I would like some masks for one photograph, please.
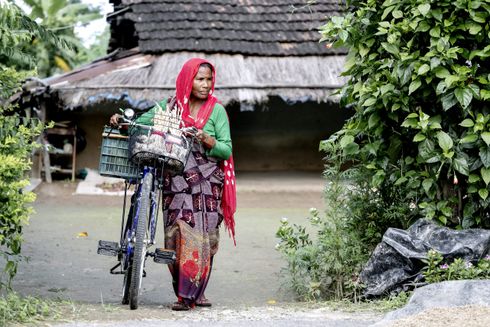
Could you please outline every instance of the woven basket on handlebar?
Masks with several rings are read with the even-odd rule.
[[[182,135],[178,136],[173,134],[168,131],[164,132],[151,130],[136,127],[130,128],[129,139],[129,154],[132,162],[139,163],[145,162],[149,163],[155,160],[162,160],[165,162],[164,169],[175,174],[181,174],[184,168],[190,153],[191,145],[187,139]]]

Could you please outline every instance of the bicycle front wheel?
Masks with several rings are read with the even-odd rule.
[[[134,245],[133,262],[132,266],[129,293],[130,308],[133,310],[138,308],[138,299],[141,288],[144,266],[146,255],[146,246],[145,241],[147,230],[147,226],[149,219],[149,214],[150,198],[153,181],[153,173],[147,173],[144,177],[142,182],[140,198],[140,206],[136,216],[137,222]]]

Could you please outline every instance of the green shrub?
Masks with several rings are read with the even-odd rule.
[[[26,205],[36,199],[33,192],[23,192],[22,189],[29,184],[29,180],[26,176],[26,172],[30,169],[31,165],[29,158],[32,150],[35,145],[34,139],[42,130],[43,126],[38,122],[20,116],[10,108],[0,107],[0,253],[4,258],[6,263],[0,279],[0,287],[7,285],[17,272],[17,264],[20,258],[22,239],[22,228],[27,222],[32,209]]]
[[[34,200],[34,193],[21,191],[30,182],[26,176],[31,167],[30,157],[32,149],[36,146],[35,139],[43,130],[43,126],[38,120],[28,117],[6,101],[12,95],[20,89],[21,81],[33,72],[19,72],[0,63],[0,255],[4,257],[5,266],[0,277],[0,288],[10,284],[11,280],[16,273],[21,250],[22,238],[22,226],[26,224],[32,209],[28,207],[28,203]],[[8,2],[0,1],[0,55],[29,61],[29,56],[19,50],[18,44],[30,39],[34,36],[45,39],[55,40],[61,46],[65,46],[52,33],[39,26],[33,21],[20,12],[18,7]]]
[[[395,215],[389,224],[404,225],[417,214],[449,226],[470,227],[490,227],[489,193],[490,173],[490,67],[488,59],[490,55],[490,5],[487,1],[463,0],[422,1],[418,0],[354,1],[347,1],[350,10],[342,17],[332,17],[322,29],[324,40],[349,49],[344,74],[349,79],[341,91],[343,105],[353,106],[355,113],[342,129],[323,142],[322,147],[327,150],[333,149],[342,153],[344,162],[361,171],[360,176],[369,176],[368,186],[379,193],[386,204],[395,204]],[[395,203],[401,201],[409,206],[402,208]],[[335,155],[329,152],[326,159]],[[332,142],[339,147],[331,147]]]
[[[325,218],[314,212],[310,220],[318,235],[311,239],[304,228],[283,222],[277,234],[280,239],[278,248],[288,261],[288,274],[293,287],[302,298],[343,297],[354,294],[356,275],[368,254],[379,241],[388,227],[405,228],[421,216],[457,228],[490,227],[490,103],[490,5],[488,1],[468,0],[423,1],[419,0],[348,0],[344,17],[333,17],[320,29],[326,42],[349,49],[343,75],[349,79],[340,92],[342,105],[351,107],[356,111],[342,129],[320,144],[320,149],[325,151],[327,185]]]

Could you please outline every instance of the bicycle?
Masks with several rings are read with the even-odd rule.
[[[142,282],[142,278],[147,276],[144,269],[147,257],[153,257],[154,262],[164,264],[171,264],[177,259],[174,251],[160,248],[156,248],[154,252],[150,252],[150,247],[154,245],[164,176],[165,171],[176,174],[183,170],[188,155],[182,151],[171,154],[165,146],[164,150],[150,151],[137,151],[130,140],[135,139],[137,143],[138,132],[144,131],[149,138],[155,134],[165,138],[163,132],[152,126],[138,124],[133,121],[134,111],[126,109],[123,120],[130,130],[129,137],[122,136],[119,132],[105,128],[105,135],[109,141],[112,132],[119,144],[115,145],[112,149],[108,146],[104,147],[104,137],[101,152],[101,162],[99,168],[101,175],[121,177],[125,178],[125,185],[120,238],[119,242],[99,240],[97,253],[117,257],[118,263],[110,269],[110,274],[123,274],[122,304],[129,304],[132,310],[137,309]],[[131,185],[135,185],[135,191],[131,198],[131,205],[126,219],[126,203],[127,193]],[[191,145],[186,136],[179,139],[182,144],[181,148],[189,152]],[[189,136],[196,132],[192,129],[180,129]],[[172,166],[167,170],[164,165],[170,162]],[[108,150],[104,157],[104,149]]]

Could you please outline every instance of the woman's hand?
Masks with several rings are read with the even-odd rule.
[[[196,134],[196,138],[208,148],[212,148],[215,146],[216,142],[216,140],[212,137],[203,131],[204,130],[199,129]]]
[[[110,125],[113,127],[119,127],[119,120],[121,116],[122,115],[120,115],[116,113],[112,117],[111,115],[110,121]]]

